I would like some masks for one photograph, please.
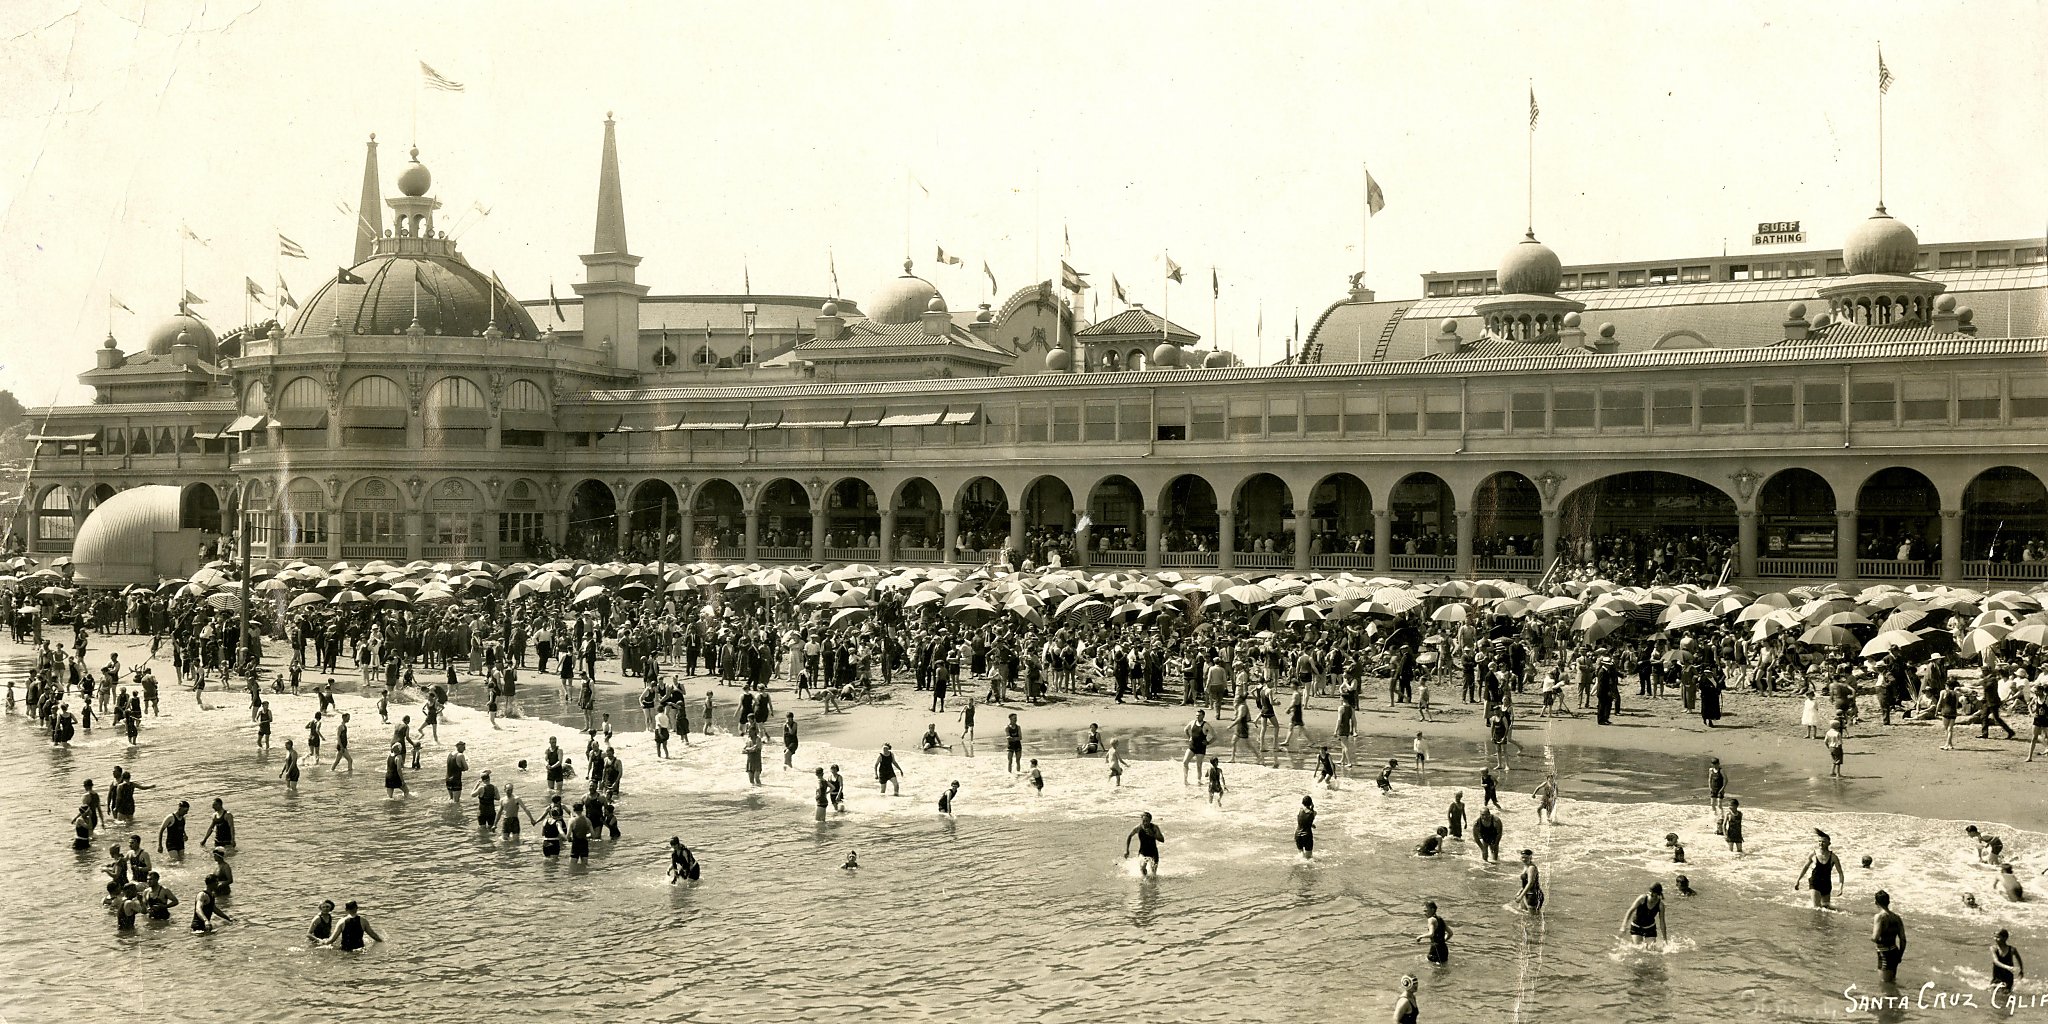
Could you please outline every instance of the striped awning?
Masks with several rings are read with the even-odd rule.
[[[822,429],[840,428],[846,425],[847,413],[842,410],[835,411],[819,410],[801,410],[788,413],[781,424],[784,428]]]
[[[778,412],[757,412],[752,414],[745,425],[749,430],[776,428],[782,426],[782,415]]]
[[[914,408],[892,408],[887,415],[882,418],[879,425],[885,427],[911,427],[937,425],[942,421],[946,411],[944,407]]]
[[[851,428],[879,426],[885,411],[880,407],[857,407],[850,412],[844,426]]]
[[[957,406],[949,407],[942,421],[946,425],[970,425],[978,422],[981,410],[979,405],[972,406]]]
[[[281,409],[270,421],[285,429],[313,429],[322,428],[327,425],[328,415],[327,409],[323,407]]]

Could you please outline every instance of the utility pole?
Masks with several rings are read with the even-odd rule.
[[[237,652],[237,660],[242,662],[244,675],[253,678],[257,668],[255,660],[249,656],[251,627],[251,608],[254,598],[251,578],[252,556],[251,517],[247,508],[240,508],[238,512],[240,551],[240,569],[242,592],[240,604],[238,638],[241,649]]]

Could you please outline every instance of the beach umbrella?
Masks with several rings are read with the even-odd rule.
[[[571,605],[582,605],[606,597],[609,592],[601,585],[584,586],[573,596]]]
[[[1816,625],[1806,630],[1799,638],[1802,643],[1817,646],[1847,647],[1857,645],[1856,635],[1846,627],[1839,625]]]
[[[1249,583],[1231,587],[1222,593],[1235,602],[1245,604],[1263,604],[1272,600],[1273,592],[1265,586]]]
[[[1925,642],[1925,638],[1917,634],[1904,630],[1887,630],[1881,632],[1874,638],[1862,646],[1859,656],[1868,658],[1892,651],[1906,649]]]
[[[1856,612],[1849,611],[1833,612],[1815,624],[1823,626],[1870,626],[1875,624],[1868,617]]]
[[[833,613],[829,625],[834,628],[855,626],[865,621],[872,615],[870,609],[863,607],[845,607],[837,610]]]
[[[2003,632],[1995,632],[1986,628],[1979,628],[1971,631],[1964,637],[1959,646],[1959,652],[1968,657],[1978,657],[2004,640],[2005,636]]]
[[[2038,647],[2048,646],[2048,624],[2036,623],[2030,623],[2018,627],[2005,637],[2007,641],[2027,644]]]
[[[1754,605],[1737,596],[1726,596],[1718,599],[1710,606],[1710,610],[1718,616],[1724,616],[1733,613],[1739,613]]]
[[[1285,622],[1300,622],[1319,621],[1324,617],[1322,612],[1313,604],[1303,604],[1287,608],[1281,615],[1281,620]]]
[[[1427,596],[1435,598],[1463,598],[1471,596],[1474,586],[1473,582],[1460,580],[1447,580],[1431,589]]]
[[[361,592],[353,590],[342,590],[334,595],[330,600],[329,604],[340,605],[346,605],[369,602],[370,598]]]
[[[1063,606],[1059,614],[1059,618],[1091,622],[1100,622],[1109,618],[1111,611],[1109,606],[1098,601],[1091,600],[1069,607]]]
[[[207,605],[220,611],[233,612],[238,612],[242,609],[243,601],[240,594],[229,591],[217,591],[208,595],[205,599]]]
[[[1457,603],[1450,603],[1435,609],[1430,616],[1431,621],[1446,622],[1465,622],[1471,617],[1471,610],[1468,605]]]
[[[412,598],[405,593],[394,589],[387,589],[376,592],[371,599],[374,603],[390,605],[408,606],[412,604]]]
[[[1579,628],[1588,642],[1596,642],[1615,631],[1624,623],[1625,619],[1617,616],[1603,616]]]
[[[1709,609],[1687,608],[1672,616],[1664,622],[1665,632],[1675,632],[1718,621],[1720,617]],[[1680,606],[1673,606],[1674,610]]]
[[[72,590],[58,586],[48,586],[39,591],[37,596],[44,598],[68,598],[72,596]]]
[[[1565,610],[1577,609],[1580,605],[1578,599],[1562,596],[1554,596],[1545,599],[1534,607],[1535,613],[1546,615]]]
[[[326,599],[318,593],[308,592],[294,597],[287,607],[296,608],[325,603]]]
[[[869,603],[870,591],[864,587],[851,587],[839,594],[832,603],[833,607],[843,609],[853,607],[862,607]]]

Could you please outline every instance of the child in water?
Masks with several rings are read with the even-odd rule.
[[[1390,759],[1378,775],[1377,785],[1383,795],[1391,794],[1391,776],[1398,766],[1398,761]]]
[[[841,866],[841,870],[857,870],[860,866],[857,859],[857,850],[850,850],[846,860]]]
[[[1672,852],[1672,863],[1687,864],[1685,850],[1676,833],[1670,833],[1665,838],[1666,847]]]

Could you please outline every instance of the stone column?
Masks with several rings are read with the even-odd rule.
[[[1390,509],[1380,508],[1373,510],[1374,528],[1373,570],[1376,574],[1385,575],[1391,572],[1392,545],[1391,526],[1392,513]]]
[[[1758,571],[1758,513],[1754,510],[1743,510],[1738,512],[1737,574],[1746,578],[1754,578]]]
[[[674,555],[677,561],[688,562],[696,560],[694,508],[687,505],[679,510],[677,526],[677,542]]]
[[[416,509],[404,511],[401,515],[404,534],[405,556],[408,561],[421,559],[423,555],[424,537],[424,513]]]
[[[1561,530],[1561,510],[1552,508],[1542,510],[1542,539],[1540,572],[1546,572],[1557,561]]]
[[[744,528],[743,559],[750,562],[759,560],[759,512],[758,507],[751,506],[745,509]]]
[[[1022,508],[1009,508],[1009,543],[1019,561],[1025,557],[1026,514]]]
[[[811,555],[814,561],[825,561],[825,551],[827,544],[827,516],[814,501],[811,512]]]
[[[1940,511],[1941,521],[1941,547],[1940,570],[1942,579],[1952,583],[1960,583],[1964,578],[1964,550],[1963,511],[1959,509],[1944,509]]]
[[[1302,571],[1310,568],[1310,554],[1311,532],[1313,521],[1306,508],[1298,508],[1295,518],[1294,531],[1294,552],[1293,565],[1296,570]]]
[[[1235,570],[1235,533],[1234,510],[1219,509],[1218,514],[1219,529],[1218,534],[1217,563],[1219,570]]]
[[[895,550],[896,509],[892,506],[882,509],[880,521],[878,561],[885,565],[892,562]]]
[[[1836,577],[1840,579],[1858,579],[1857,565],[1858,513],[1857,509],[1837,509],[1836,513],[1837,520],[1836,535],[1836,554],[1837,564]]]
[[[1159,570],[1163,564],[1163,531],[1159,528],[1160,510],[1156,508],[1146,508],[1144,512],[1145,546],[1144,567],[1149,570]]]
[[[959,520],[960,514],[958,508],[947,508],[942,510],[942,561],[949,564],[954,561],[959,534]]]
[[[1076,555],[1076,563],[1079,567],[1086,568],[1091,567],[1093,563],[1092,536],[1092,526],[1077,531],[1074,538],[1074,547]]]
[[[615,499],[614,513],[616,542],[616,548],[622,560],[631,561],[626,555],[631,523],[630,507],[626,500]]]
[[[1454,511],[1455,531],[1455,549],[1454,572],[1459,577],[1469,579],[1475,576],[1474,559],[1474,533],[1477,522],[1470,509],[1460,508]]]

